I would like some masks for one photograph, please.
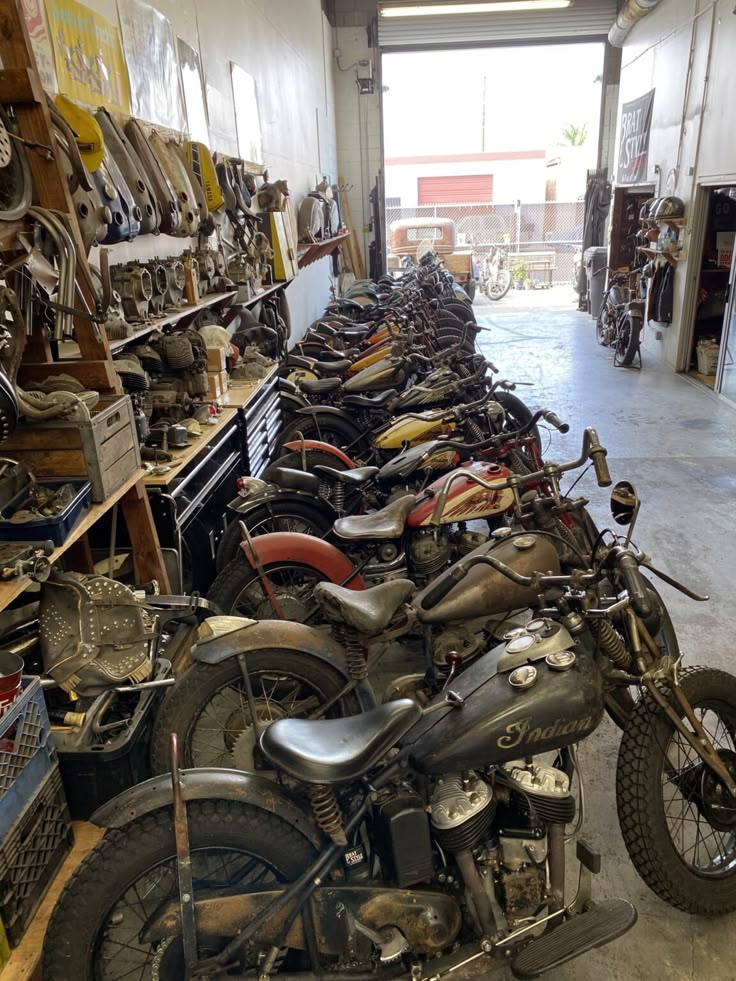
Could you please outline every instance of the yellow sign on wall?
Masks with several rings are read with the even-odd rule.
[[[54,48],[59,91],[78,101],[94,106],[102,104],[126,114],[130,113],[130,88],[118,29],[108,21],[75,0],[47,0],[48,25]]]

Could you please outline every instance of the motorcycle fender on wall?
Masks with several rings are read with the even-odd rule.
[[[259,562],[263,566],[276,562],[300,563],[316,569],[332,582],[343,585],[348,589],[363,590],[367,587],[352,561],[333,545],[313,536],[294,532],[276,532],[255,537],[250,548],[245,542],[240,546],[252,567],[257,568],[249,549],[254,549]]]

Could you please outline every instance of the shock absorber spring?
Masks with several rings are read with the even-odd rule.
[[[343,483],[338,480],[334,484],[332,488],[332,502],[336,512],[340,515],[342,515],[344,511],[345,495],[345,487]]]
[[[335,623],[333,630],[335,635],[344,648],[350,678],[355,681],[362,681],[367,677],[368,671],[366,653],[356,629],[342,623]]]
[[[533,472],[533,470],[524,456],[513,448],[509,453],[509,462],[512,470],[516,473],[522,475],[528,474]]]
[[[604,619],[590,620],[590,628],[601,650],[612,662],[618,668],[622,670],[629,670],[632,665],[632,659],[621,638],[608,620]]]
[[[566,540],[571,547],[577,551],[580,547],[578,542],[573,532],[563,521],[558,518],[555,524],[555,533]]]
[[[324,785],[310,785],[309,790],[310,804],[318,827],[337,844],[346,845],[347,841],[343,827],[342,816],[334,792],[331,787]]]
[[[469,438],[469,442],[481,442],[485,439],[485,435],[476,420],[471,417],[466,419],[466,427]]]

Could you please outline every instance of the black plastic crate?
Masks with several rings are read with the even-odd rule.
[[[63,545],[85,509],[91,506],[92,488],[90,481],[69,481],[48,479],[43,481],[44,486],[60,489],[66,483],[72,483],[76,491],[75,496],[59,514],[53,517],[43,517],[15,524],[9,520],[13,513],[20,508],[28,497],[26,492],[13,500],[12,505],[4,511],[0,523],[0,541],[44,541],[51,540],[57,547]]]
[[[149,756],[150,736],[156,712],[166,688],[148,689],[136,694],[121,696],[126,699],[136,698],[135,707],[130,709],[129,724],[102,740],[90,731],[75,734],[73,749],[71,740],[64,738],[63,730],[54,730],[54,737],[57,748],[60,768],[72,817],[76,820],[87,820],[97,808],[121,792],[151,776]],[[160,659],[158,663],[157,678],[167,677],[171,670],[170,662]]]
[[[18,944],[52,881],[75,841],[59,769],[56,764],[0,844],[0,914],[12,947]]]

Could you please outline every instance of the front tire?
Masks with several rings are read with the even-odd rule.
[[[664,901],[691,914],[715,916],[736,910],[736,802],[646,692],[638,701],[622,739],[618,755],[616,793],[620,827],[631,860],[644,882]],[[684,669],[680,675],[682,690],[732,775],[736,777],[736,678],[724,672],[704,667]],[[669,699],[677,714],[683,715],[670,692]]]
[[[230,657],[214,666],[194,661],[168,692],[155,719],[151,740],[150,760],[153,774],[166,773],[170,768],[169,754],[170,734],[175,731],[178,735],[183,767],[212,766],[256,771],[263,768],[264,760],[256,753],[253,730],[243,676],[237,658]],[[345,684],[344,676],[332,665],[308,654],[292,650],[265,649],[247,652],[247,665],[256,706],[257,719],[260,727],[279,718],[302,717],[313,714],[319,707],[340,693]],[[329,712],[332,718],[360,713],[360,707],[354,695],[348,694]]]
[[[144,944],[139,938],[142,922],[151,917],[162,902],[178,896],[172,810],[167,808],[142,817],[120,829],[109,831],[71,878],[54,909],[44,943],[43,981],[116,981],[123,978],[151,978],[155,969],[159,981],[175,981],[184,976],[180,942],[174,938],[169,949],[162,952],[163,945]],[[192,802],[187,805],[190,843],[196,892],[210,888],[295,880],[316,856],[306,839],[278,815],[234,801],[207,800]]]

